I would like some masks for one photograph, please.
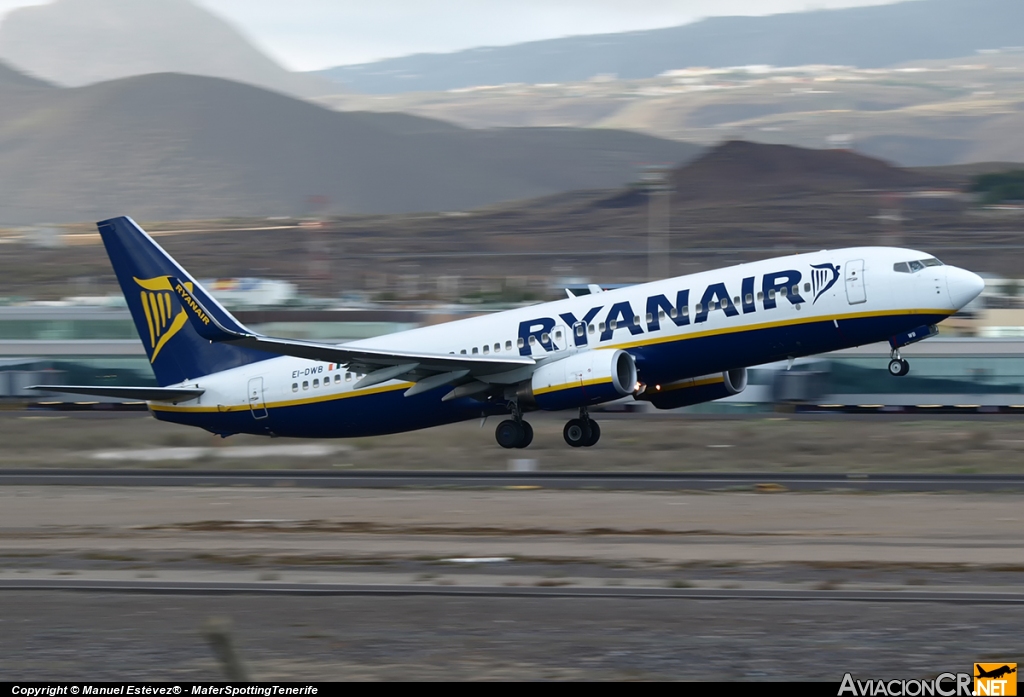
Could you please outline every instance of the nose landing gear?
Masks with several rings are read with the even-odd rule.
[[[568,421],[563,430],[563,436],[567,444],[573,447],[590,447],[596,444],[600,438],[601,432],[598,423],[590,419],[587,407],[581,407],[580,412],[580,418]]]
[[[498,424],[495,433],[496,442],[502,447],[508,449],[520,449],[528,447],[532,442],[534,433],[531,425],[523,420],[521,411],[517,402],[509,402],[509,408],[512,413],[512,419],[505,420]]]
[[[907,375],[910,370],[909,362],[901,357],[898,349],[894,349],[891,355],[891,359],[888,365],[889,374],[895,377],[901,377]]]

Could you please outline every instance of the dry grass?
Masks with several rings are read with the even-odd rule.
[[[305,458],[280,456],[250,459],[201,458],[193,461],[105,462],[90,457],[99,450],[195,446],[220,447],[298,442],[240,435],[224,440],[196,429],[161,423],[144,414],[120,415],[75,414],[48,417],[12,412],[0,414],[0,467],[123,467],[348,469],[370,470],[507,470],[509,459],[536,458],[540,470],[776,472],[817,472],[1017,473],[1024,458],[1024,437],[1016,420],[995,418],[953,419],[939,417],[803,418],[759,417],[720,419],[673,414],[637,415],[594,414],[602,424],[603,438],[593,449],[569,449],[561,438],[564,414],[533,414],[528,416],[536,432],[534,444],[526,451],[503,451],[494,444],[493,431],[499,420],[492,417],[482,429],[476,421],[403,434],[338,441],[353,449],[332,455]]]

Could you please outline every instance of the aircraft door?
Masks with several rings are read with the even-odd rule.
[[[248,400],[251,412],[253,416],[256,420],[267,418],[268,414],[264,398],[263,381],[263,377],[254,377],[249,380],[248,385]]]
[[[849,305],[858,304],[866,302],[866,290],[864,280],[864,260],[853,260],[846,263],[845,280],[846,291]]]

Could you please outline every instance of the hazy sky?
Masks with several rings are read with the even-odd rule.
[[[720,15],[758,15],[815,9],[887,4],[895,0],[371,0],[193,0],[236,24],[250,39],[289,69],[308,70],[422,52],[445,52],[478,46],[499,45],[572,35],[623,31],[679,25],[702,17]],[[0,0],[0,13],[19,6],[45,4],[45,0]]]

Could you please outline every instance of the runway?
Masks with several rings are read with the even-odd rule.
[[[0,579],[0,591],[64,591],[92,593],[123,593],[161,595],[186,595],[351,596],[398,597],[419,596],[507,598],[650,599],[737,601],[746,600],[792,602],[809,601],[890,603],[946,603],[988,605],[1024,605],[1024,593],[998,592],[891,590],[733,589],[610,587],[563,587],[443,586],[424,584],[394,584],[250,583],[172,581],[99,581],[76,579],[33,579],[9,581]]]
[[[583,472],[403,471],[257,470],[128,469],[37,469],[9,469],[0,471],[0,485],[17,486],[188,487],[276,487],[368,489],[415,488],[513,488],[657,491],[800,491],[941,492],[1018,492],[1024,490],[1024,475],[828,474],[759,473]]]

